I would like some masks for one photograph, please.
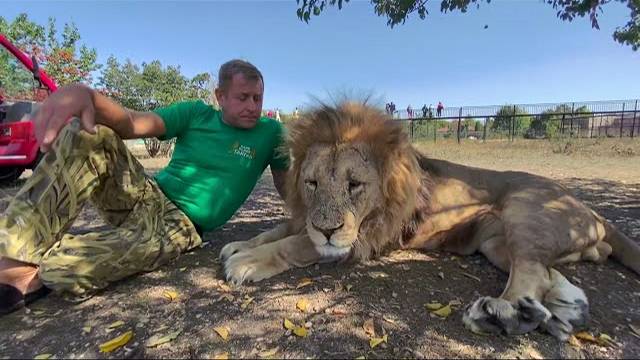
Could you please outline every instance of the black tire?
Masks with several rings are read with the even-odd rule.
[[[7,184],[15,183],[18,179],[25,169],[22,167],[15,167],[12,166],[8,167],[0,167],[0,184],[4,185]]]

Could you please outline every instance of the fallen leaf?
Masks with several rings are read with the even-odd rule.
[[[230,292],[232,291],[231,287],[224,283],[220,283],[218,287],[219,287],[220,291],[225,292]]]
[[[145,343],[146,347],[155,347],[160,345],[171,341],[178,337],[182,330],[178,330],[163,336],[157,335],[155,335],[148,339]]]
[[[247,297],[241,305],[241,306],[242,309],[246,309],[251,302],[253,302],[254,298],[255,297]]]
[[[438,276],[442,279],[444,279],[444,273],[442,272],[438,272]]]
[[[33,309],[32,314],[37,316],[41,315],[45,313],[43,310],[34,310]]]
[[[640,328],[636,327],[633,325],[629,324],[629,326],[632,332],[632,334],[638,337],[640,337]]]
[[[54,355],[49,353],[43,353],[45,354],[40,354],[35,356],[34,359],[49,359]]]
[[[449,316],[451,314],[452,310],[450,305],[447,305],[435,311],[433,311],[433,314],[437,315],[437,316],[445,318]]]
[[[369,342],[370,346],[370,348],[374,348],[383,342],[387,342],[387,335],[382,336],[384,337],[378,338],[371,338]]]
[[[296,326],[290,320],[285,318],[283,323],[284,327],[288,330],[293,330]]]
[[[313,282],[314,281],[310,278],[302,278],[298,284],[297,283],[296,289],[298,289],[312,284]]]
[[[384,316],[383,315],[383,320],[390,323],[394,325],[397,325],[396,321],[388,317]]]
[[[347,311],[343,309],[327,309],[325,312],[328,314],[336,316],[343,316],[347,315]]]
[[[180,273],[181,272],[183,272],[188,268],[186,267],[181,267],[183,268],[179,268]]]
[[[214,331],[226,342],[229,336],[229,329],[226,327],[214,327]]]
[[[234,296],[228,293],[224,293],[217,299],[220,300],[226,300],[230,302],[233,302],[235,300]]]
[[[577,338],[581,340],[588,341],[594,343],[598,343],[598,341],[594,336],[589,333],[585,331],[582,331],[575,334],[573,335]]]
[[[357,357],[353,360],[364,360],[365,358],[366,357],[362,355]]]
[[[438,302],[431,302],[433,303],[429,303],[425,304],[425,307],[429,310],[434,311],[442,308],[444,305]]]
[[[462,276],[463,275],[470,278],[475,280],[479,282],[481,282],[481,279],[480,278],[468,273],[464,272],[462,272]]]
[[[375,337],[375,333],[374,320],[371,318],[364,322],[363,326],[362,326],[366,334],[370,337]]]
[[[163,296],[164,297],[170,302],[171,302],[178,298],[179,294],[177,293],[178,292],[166,290],[168,291],[164,291]]]
[[[568,338],[567,342],[572,346],[576,348],[581,348],[579,340],[573,335],[572,335]]]
[[[306,299],[302,298],[303,299],[298,300],[296,304],[296,308],[302,312],[306,312],[306,310],[308,306],[308,302]]]
[[[601,333],[598,338],[599,343],[604,346],[617,346],[618,344],[608,335],[604,333]]]
[[[111,352],[121,347],[129,342],[133,336],[133,332],[130,330],[113,339],[99,345],[100,352],[105,352],[103,353]]]
[[[229,359],[229,353],[227,352],[223,352],[225,353],[218,353],[213,356],[213,359],[218,360],[225,360]]]
[[[263,351],[258,353],[258,356],[262,358],[266,358],[271,357],[275,355],[279,349],[277,346],[273,348],[268,350]]]
[[[297,327],[293,329],[293,333],[299,337],[306,337],[308,334],[308,330],[304,327]]]
[[[92,327],[90,326],[86,326],[82,328],[83,332],[88,333],[90,333],[92,329]]]
[[[456,299],[449,301],[449,305],[454,306],[461,306],[462,304],[463,303],[459,300]]]
[[[374,278],[372,279],[383,278],[389,277],[389,275],[381,271],[371,271],[367,273],[369,277]]]
[[[125,322],[121,320],[117,320],[119,321],[114,322],[107,327],[109,329],[114,329],[118,327],[122,326],[126,323]]]
[[[348,283],[345,287],[346,291],[349,292],[353,286],[349,284]]]

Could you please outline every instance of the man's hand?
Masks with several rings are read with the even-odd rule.
[[[47,152],[57,137],[62,128],[74,117],[79,117],[84,130],[93,134],[96,132],[95,125],[95,107],[94,107],[92,90],[84,85],[74,84],[60,89],[47,98],[43,103],[34,120],[36,137],[39,145],[42,152]]]

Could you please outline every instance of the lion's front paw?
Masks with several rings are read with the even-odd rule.
[[[274,256],[267,250],[261,246],[238,252],[230,256],[224,263],[224,270],[227,281],[239,285],[246,281],[256,282],[276,275],[288,269],[288,265]]]
[[[468,329],[475,333],[499,333],[503,332],[510,335],[523,334],[531,331],[535,329],[544,321],[551,317],[550,312],[537,300],[526,297],[519,299],[516,307],[504,299],[488,297],[482,297],[475,302],[465,310],[463,317],[463,322]]]
[[[222,249],[219,255],[220,260],[224,262],[228,259],[233,255],[243,250],[248,249],[251,247],[248,241],[235,241],[237,242],[232,242],[225,245]]]

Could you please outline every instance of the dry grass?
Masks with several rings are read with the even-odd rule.
[[[423,142],[415,143],[416,147],[429,156],[472,166],[501,170],[514,170],[525,171],[557,179],[576,177],[590,179],[605,179],[629,183],[640,182],[640,139],[591,139],[569,140],[531,140],[519,139],[512,142],[505,140],[495,140],[486,142],[466,140],[459,144],[454,141]]]

